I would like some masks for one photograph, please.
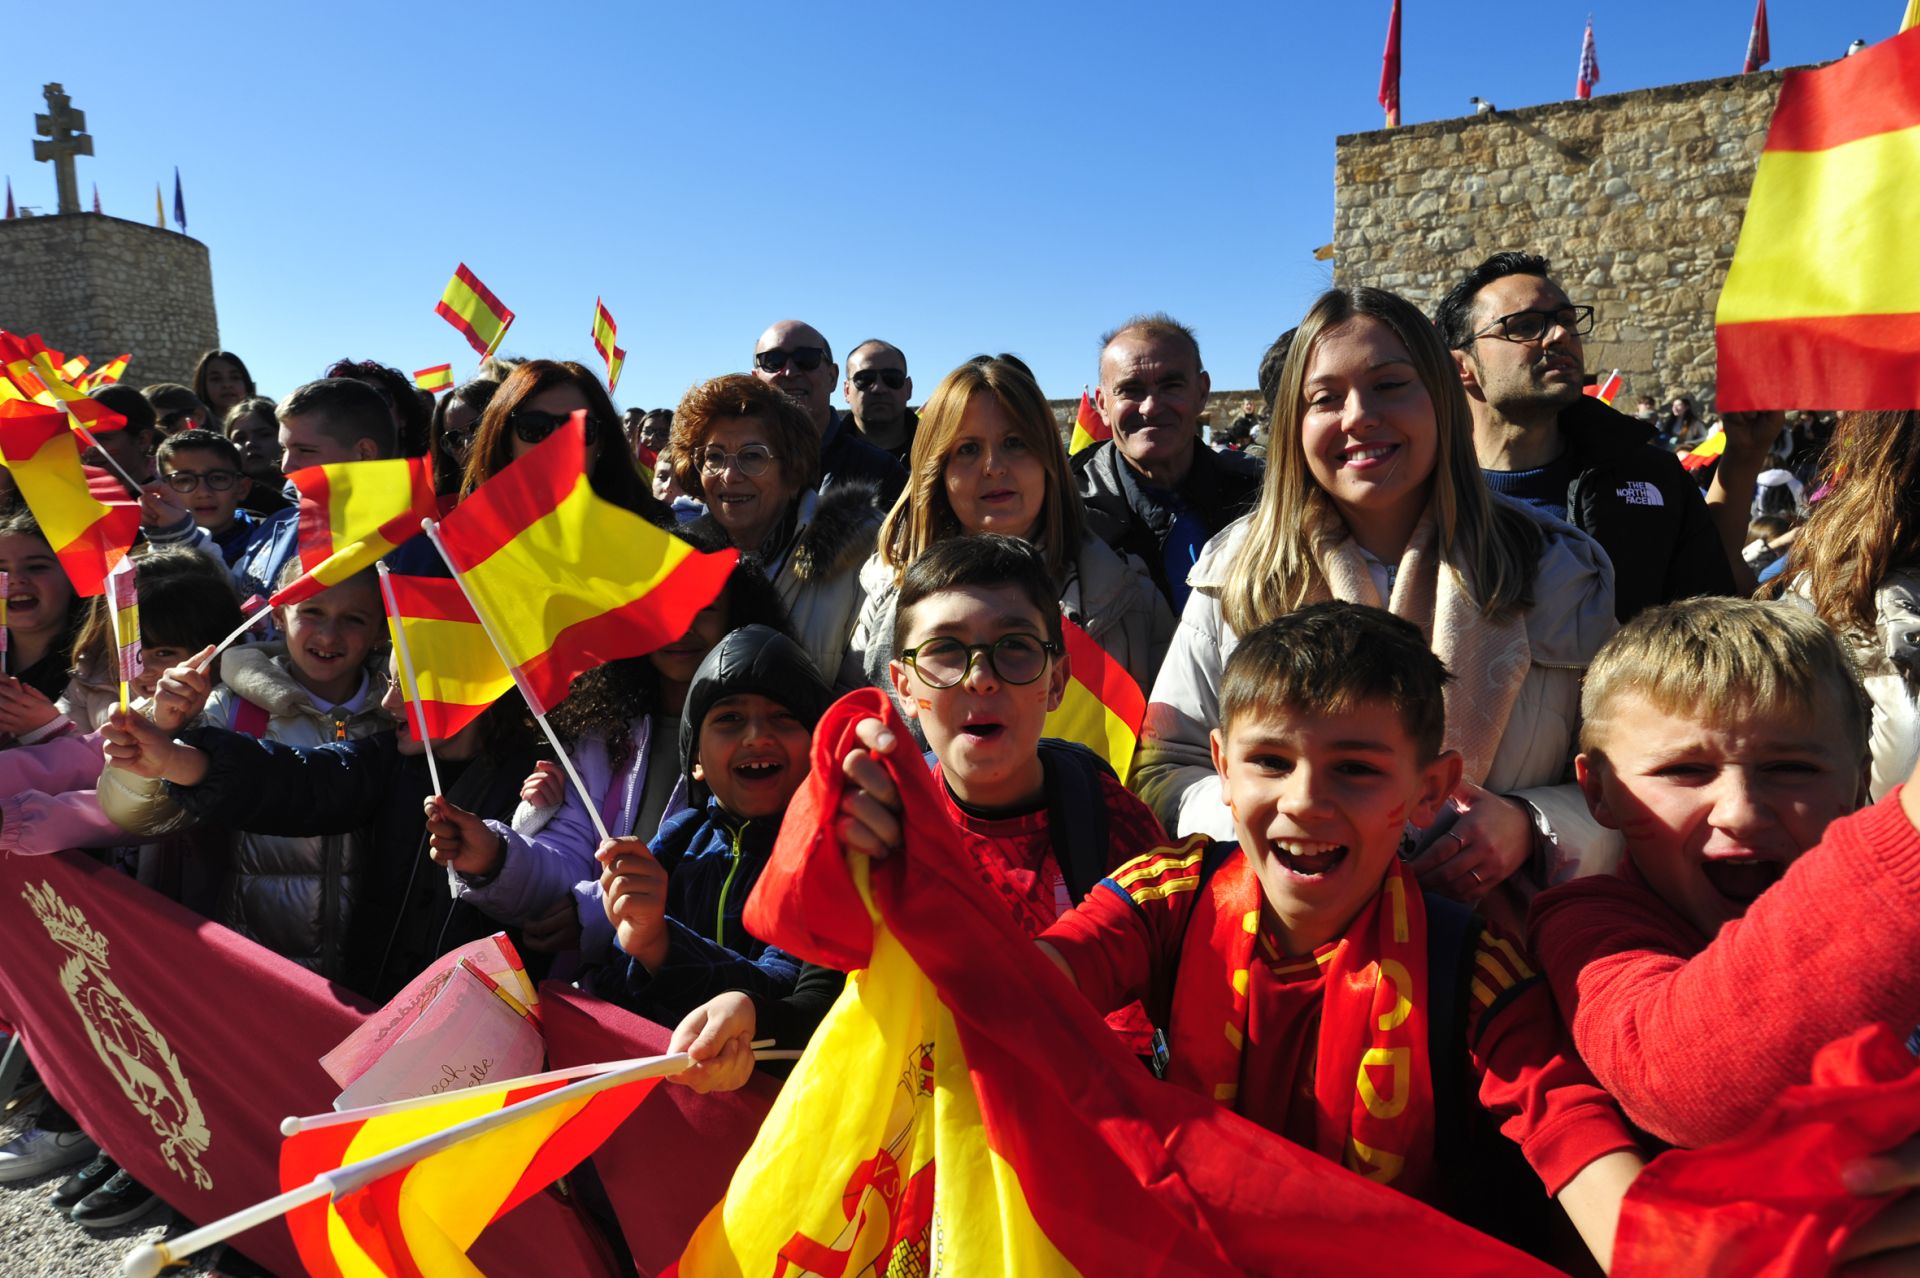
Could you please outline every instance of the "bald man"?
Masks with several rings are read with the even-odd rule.
[[[753,375],[800,402],[820,433],[820,492],[853,480],[877,487],[876,504],[883,510],[890,509],[904,488],[907,473],[897,460],[864,439],[843,414],[836,413],[830,402],[839,371],[826,338],[811,326],[796,320],[783,320],[769,327],[754,346]]]

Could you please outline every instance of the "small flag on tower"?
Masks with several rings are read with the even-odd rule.
[[[590,332],[595,348],[609,369],[608,385],[610,393],[617,382],[620,362],[624,354],[616,345],[617,325],[602,301],[596,297],[595,311]]]
[[[1750,73],[1758,70],[1770,60],[1770,54],[1766,8],[1766,0],[1758,0],[1742,73]]]
[[[10,180],[10,176],[6,180],[6,188],[5,219],[14,220],[17,216]]]
[[[450,362],[416,371],[413,376],[416,386],[420,389],[435,394],[448,390],[453,386],[452,368]]]
[[[1400,124],[1401,10],[1400,0],[1393,0],[1387,39],[1383,55],[1383,62],[1378,99],[1385,112],[1386,127],[1396,127]]]
[[[175,176],[174,207],[174,219],[180,231],[184,233],[187,227],[187,220],[184,205],[182,186],[179,171],[176,165]]]
[[[93,192],[92,211],[96,214],[102,213],[102,207],[97,182],[93,184]]]
[[[1590,99],[1593,86],[1600,81],[1601,76],[1598,64],[1592,17],[1589,14],[1582,46],[1576,80],[1576,97],[1582,100]]]
[[[459,331],[484,360],[496,349],[516,316],[461,262],[434,309]]]
[[[1087,389],[1083,385],[1083,393],[1078,409],[1069,448],[1071,455],[1111,438],[1111,430],[1097,412],[1090,399]]]
[[[166,221],[161,185],[157,181],[155,193],[155,228],[164,228]]]

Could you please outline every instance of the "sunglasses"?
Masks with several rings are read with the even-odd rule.
[[[790,350],[776,349],[757,353],[754,357],[755,366],[761,371],[768,373],[778,373],[788,366],[789,360],[799,371],[813,371],[819,367],[825,357],[825,349],[818,347],[801,347]]]
[[[522,409],[509,414],[508,423],[514,434],[521,442],[532,445],[544,441],[570,420],[572,414],[552,414],[529,409]],[[584,443],[590,447],[596,443],[603,429],[611,429],[610,425],[589,414],[584,421]]]
[[[854,373],[851,377],[852,384],[861,391],[869,391],[879,382],[883,382],[888,388],[898,390],[905,385],[907,378],[904,371],[891,369],[875,370],[868,369]]]
[[[242,477],[241,472],[227,469],[218,469],[206,472],[197,472],[181,470],[170,471],[162,477],[167,486],[177,493],[186,494],[195,491],[203,482],[209,490],[216,492],[230,491]]]

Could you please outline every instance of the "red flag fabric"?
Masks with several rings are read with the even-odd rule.
[[[1831,1272],[1833,1255],[1849,1237],[1888,1204],[1889,1198],[1860,1198],[1843,1188],[1839,1172],[1852,1161],[1888,1151],[1920,1130],[1920,1069],[1898,1033],[1876,1024],[1826,1047],[1814,1060],[1811,1083],[1787,1090],[1745,1136],[1700,1150],[1672,1150],[1654,1159],[1629,1191],[1616,1234],[1612,1274],[1617,1278],[1655,1278],[1682,1273],[1694,1278],[1816,1278]]]
[[[1378,100],[1385,111],[1386,127],[1397,127],[1400,123],[1401,20],[1401,0],[1393,0],[1388,33],[1384,52]]]
[[[1770,60],[1770,54],[1766,8],[1766,0],[1757,0],[1756,10],[1751,30],[1742,73],[1750,73],[1758,70]]]
[[[1582,100],[1591,99],[1592,87],[1600,81],[1600,71],[1597,60],[1597,52],[1591,15],[1586,25],[1576,78],[1576,97]]]
[[[591,1156],[638,1268],[642,1274],[659,1274],[676,1260],[695,1227],[725,1192],[736,1164],[752,1142],[779,1089],[775,1078],[758,1072],[743,1090],[706,1096],[673,1084],[659,1089]],[[671,1032],[666,1028],[565,985],[549,982],[539,989],[551,1069],[665,1053]],[[662,1166],[672,1167],[672,1175],[660,1175]]]
[[[1162,1084],[1142,1070],[1081,996],[1020,932],[1001,903],[978,888],[947,825],[913,816],[941,809],[934,777],[909,750],[886,761],[908,816],[902,851],[869,867],[871,895],[882,921],[929,980],[956,1028],[990,1151],[1014,1171],[1027,1213],[1059,1254],[1080,1273],[1332,1273],[1405,1277],[1412,1256],[1425,1276],[1547,1274],[1548,1268],[1404,1195],[1363,1179],[1192,1092]],[[845,781],[841,768],[860,718],[882,718],[900,742],[910,737],[887,695],[865,688],[834,704],[815,731],[811,774],[787,813],[775,851],[746,908],[748,930],[804,958],[850,971],[866,966],[875,932],[831,819]]]
[[[338,1090],[316,1061],[368,1015],[359,998],[77,852],[0,858],[0,1014],[16,1026],[51,1094],[123,1167],[191,1220],[210,1221],[266,1198],[276,1186],[282,1117],[326,1111]],[[600,1246],[566,1204],[539,1194],[485,1234],[472,1254],[484,1272],[578,1278],[605,1273]],[[279,1274],[302,1273],[286,1227],[275,1222],[235,1238],[239,1250]]]

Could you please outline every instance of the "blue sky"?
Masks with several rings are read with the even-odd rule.
[[[210,246],[223,343],[247,359],[263,392],[279,396],[341,355],[472,372],[473,352],[431,309],[457,261],[464,261],[519,314],[503,350],[595,361],[586,333],[596,295],[607,300],[629,357],[617,398],[623,406],[672,404],[692,381],[745,367],[759,330],[788,315],[814,322],[842,353],[861,338],[881,335],[906,349],[922,398],[945,370],[979,350],[1019,352],[1057,398],[1094,379],[1098,333],[1134,311],[1164,308],[1197,327],[1216,388],[1251,387],[1260,353],[1331,279],[1311,251],[1331,239],[1334,136],[1381,125],[1375,97],[1390,0],[1347,2],[898,5],[693,3],[263,3],[132,5],[118,1],[88,14],[95,39],[35,41],[0,89],[0,165],[22,204],[54,204],[52,167],[31,161],[31,119],[44,81],[60,80],[87,116],[98,156],[78,161],[83,201],[97,181],[107,213],[150,221],[154,183],[182,170],[190,232]],[[1511,108],[1571,96],[1586,4],[1404,0],[1403,111],[1407,123],[1465,114],[1472,94]],[[1593,0],[1603,94],[1739,71],[1753,0]],[[1818,61],[1893,33],[1900,0],[1773,0],[1770,16],[1774,67]]]

